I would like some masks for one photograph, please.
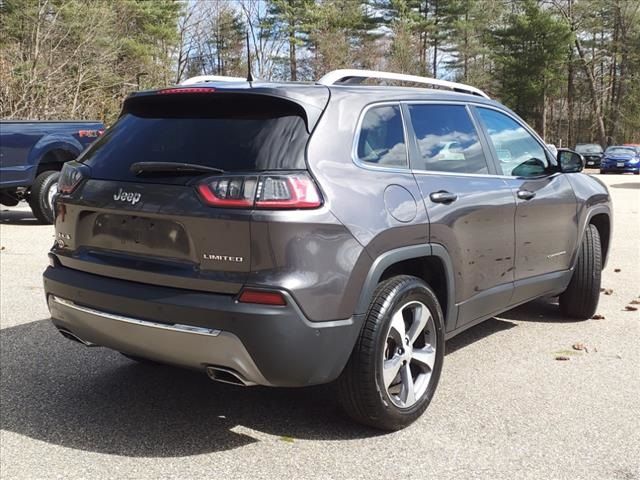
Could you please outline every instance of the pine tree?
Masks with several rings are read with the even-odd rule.
[[[570,32],[566,24],[555,17],[549,11],[544,9],[534,0],[522,0],[514,3],[514,12],[509,14],[503,27],[493,29],[492,34],[493,55],[501,81],[499,92],[501,99],[515,110],[527,120],[536,124],[539,131],[544,138],[546,133],[547,105],[547,98],[558,89],[561,78],[561,67],[570,39]]]

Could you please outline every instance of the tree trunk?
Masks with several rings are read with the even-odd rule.
[[[433,78],[437,78],[437,71],[438,49],[439,42],[438,39],[438,19],[439,21],[438,14],[438,1],[436,0],[434,6],[434,23],[433,46]]]
[[[574,72],[573,49],[571,46],[569,49],[568,67],[567,90],[567,118],[568,122],[567,133],[567,144],[568,148],[573,148],[575,145],[574,114]]]
[[[596,87],[596,81],[593,70],[591,69],[587,60],[579,38],[576,35],[575,40],[576,48],[579,56],[586,76],[594,112],[594,120],[596,124],[598,139],[603,147],[607,145],[606,131],[602,111],[601,109]]]
[[[297,81],[297,68],[296,47],[296,43],[295,32],[293,28],[290,28],[289,33],[289,53],[290,69],[290,73],[291,81]]]
[[[540,132],[543,139],[548,143],[547,136],[547,96],[545,91],[542,98],[542,107],[540,127]]]
[[[465,82],[468,82],[469,52],[469,14],[468,7],[465,11],[464,43],[463,64],[463,77]]]

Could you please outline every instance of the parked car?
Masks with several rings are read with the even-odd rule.
[[[424,412],[435,393],[444,360],[445,340],[499,313],[541,296],[559,295],[560,309],[567,318],[588,319],[597,311],[601,274],[610,246],[611,205],[607,188],[596,178],[579,173],[584,167],[580,155],[562,149],[554,159],[539,136],[518,116],[476,88],[456,83],[385,72],[338,70],[313,83],[209,82],[136,93],[126,99],[120,118],[98,142],[62,170],[55,225],[57,240],[44,275],[44,288],[53,323],[65,337],[90,346],[106,346],[130,357],[202,370],[214,380],[235,384],[298,387],[337,381],[341,403],[348,414],[359,422],[392,431],[407,426]],[[368,86],[358,83],[370,78],[414,82],[442,89]],[[440,151],[453,141],[464,159],[441,158]]]
[[[96,121],[0,121],[0,203],[6,206],[15,206],[22,200],[27,200],[35,217],[42,223],[53,223],[52,199],[57,192],[57,183],[60,171],[64,163],[75,158],[104,131],[104,124]]]
[[[586,167],[598,168],[600,164],[603,154],[603,148],[598,144],[577,144],[575,147],[575,151],[583,156],[585,160]]]
[[[640,174],[640,147],[634,146],[611,146],[606,149],[600,168],[600,174],[613,173],[629,173]]]
[[[558,150],[557,146],[554,144],[546,144],[546,145],[551,153],[553,154],[551,155],[557,156]]]

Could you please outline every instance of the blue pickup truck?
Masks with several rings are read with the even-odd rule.
[[[57,182],[63,163],[77,157],[84,149],[104,132],[104,124],[97,121],[0,121],[0,203],[7,206],[16,206],[20,200],[27,200],[35,217],[42,223],[52,223],[54,215],[52,202],[57,190]]]

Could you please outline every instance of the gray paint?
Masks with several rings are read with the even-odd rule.
[[[447,337],[535,296],[561,292],[568,284],[585,227],[595,213],[610,215],[610,198],[605,186],[587,175],[554,173],[537,179],[521,179],[497,175],[497,159],[480,127],[479,138],[490,164],[488,175],[448,174],[399,168],[384,168],[359,162],[353,157],[357,128],[363,111],[373,104],[422,102],[467,104],[471,113],[477,104],[499,109],[523,124],[513,113],[493,101],[467,95],[423,89],[379,87],[306,87],[289,91],[290,86],[260,86],[259,90],[243,87],[250,94],[281,95],[304,103],[305,111],[313,113],[313,132],[306,150],[307,167],[322,193],[325,205],[316,210],[284,211],[247,211],[204,207],[190,185],[126,184],[89,180],[73,195],[61,197],[55,228],[65,241],[52,250],[60,264],[45,274],[45,292],[100,308],[117,308],[119,313],[170,322],[176,317],[189,319],[191,323],[237,334],[271,385],[296,385],[327,382],[339,374],[351,351],[376,286],[384,271],[395,263],[414,258],[435,256],[445,265]],[[288,300],[287,308],[237,304],[233,298],[244,285],[281,290]],[[95,229],[102,214],[133,222],[134,230],[154,219],[162,224],[163,237],[124,235],[121,227]],[[112,194],[120,188],[142,194],[136,205],[115,201]],[[417,153],[410,121],[404,118],[409,160]],[[243,262],[219,262],[202,258],[205,253],[243,258]],[[444,191],[455,194],[455,202],[435,203],[430,194]],[[536,193],[530,201],[517,198],[522,188]],[[178,233],[172,244],[167,238],[173,225]]]

